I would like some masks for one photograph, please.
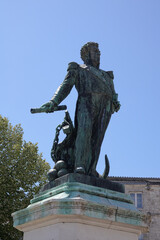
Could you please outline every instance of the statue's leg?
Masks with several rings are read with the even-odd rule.
[[[92,129],[93,122],[91,114],[89,110],[85,107],[84,106],[86,105],[81,104],[78,108],[76,119],[77,123],[77,131],[75,145],[75,171],[81,173],[86,173],[88,174],[89,167],[91,163],[92,159],[92,149],[91,145]],[[83,111],[81,111],[82,109],[80,108],[83,108]]]
[[[106,111],[105,107],[102,112],[98,114],[96,118],[93,125],[92,138],[92,162],[89,171],[90,174],[94,173],[96,170],[97,163],[99,158],[100,151],[104,136],[110,120],[111,116],[111,111]]]

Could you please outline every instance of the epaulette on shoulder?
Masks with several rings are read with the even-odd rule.
[[[111,77],[110,78],[114,79],[114,76],[113,71],[106,71],[106,73],[109,73],[107,74]]]
[[[68,65],[68,67],[67,71],[71,70],[72,69],[78,69],[79,65],[75,62],[70,62]]]

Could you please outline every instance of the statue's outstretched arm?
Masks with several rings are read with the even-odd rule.
[[[52,100],[55,104],[59,105],[69,94],[71,90],[75,83],[75,79],[74,72],[70,71],[69,71],[66,76],[63,82],[59,87],[52,98],[51,97],[51,102]]]
[[[42,105],[42,107],[48,108],[48,109],[52,108],[52,109],[61,103],[69,94],[71,90],[75,83],[75,81],[78,76],[78,64],[73,62],[71,63],[70,63],[68,68],[67,71],[68,71],[66,76],[63,82],[57,90],[53,96],[50,101]]]

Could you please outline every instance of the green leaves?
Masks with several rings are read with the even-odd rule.
[[[22,235],[19,231],[13,228],[13,223],[11,215],[13,212],[26,207],[29,203],[31,198],[35,195],[46,182],[47,180],[47,173],[50,168],[49,164],[45,162],[42,158],[42,154],[38,154],[38,145],[30,142],[23,141],[23,128],[19,125],[13,126],[9,123],[8,119],[0,115],[0,240],[19,240]]]

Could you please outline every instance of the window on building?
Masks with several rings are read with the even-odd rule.
[[[142,209],[143,208],[142,199],[142,193],[138,192],[134,193],[136,192],[130,192],[130,195],[135,205],[138,209]]]

